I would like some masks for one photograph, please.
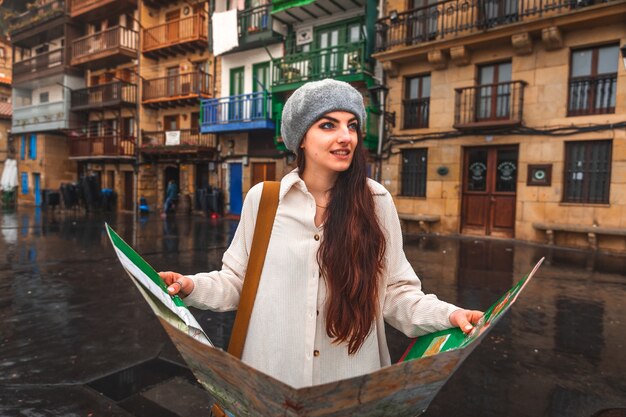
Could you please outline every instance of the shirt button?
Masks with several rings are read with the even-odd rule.
[[[319,316],[319,310],[317,310],[316,313],[317,316]]]
[[[315,357],[318,357],[320,354],[319,350],[314,350],[313,354],[314,354]]]
[[[317,234],[315,234],[314,237],[315,241],[319,241],[320,240],[320,236]]]

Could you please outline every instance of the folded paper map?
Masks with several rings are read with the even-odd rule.
[[[412,417],[422,414],[444,384],[493,327],[494,323],[507,311],[533,275],[543,259],[539,261],[531,273],[519,282],[486,312],[484,318],[468,336],[459,330],[452,329],[420,337],[411,346],[400,362],[372,373],[330,383],[297,389],[259,371],[224,351],[213,346],[180,298],[168,294],[164,283],[153,269],[106,224],[109,236],[122,265],[149,304],[183,358],[202,386],[228,410],[238,417],[273,417],[277,416],[296,417],[358,416],[363,417]]]
[[[148,303],[155,314],[188,335],[209,346],[213,346],[197,321],[179,296],[171,296],[167,291],[167,287],[156,271],[127,244],[121,238],[111,227],[105,224],[107,232],[120,262]]]
[[[501,318],[514,302],[542,263],[545,258],[541,258],[530,273],[518,282],[494,304],[486,311],[472,331],[466,335],[458,328],[454,328],[441,331],[422,336],[414,340],[401,359],[401,361],[412,360],[434,355],[440,353],[463,348],[471,344]]]

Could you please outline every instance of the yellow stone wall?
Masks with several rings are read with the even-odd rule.
[[[18,204],[35,204],[33,174],[40,174],[40,186],[41,190],[47,189],[58,190],[62,183],[71,183],[76,181],[76,166],[75,162],[69,159],[69,148],[66,137],[47,134],[37,134],[37,148],[36,159],[32,160],[28,156],[28,148],[31,134],[27,134],[27,150],[25,155],[25,159],[21,159],[20,147],[22,146],[21,140],[21,136],[16,138],[14,142],[16,149],[16,154],[18,166]],[[21,179],[22,173],[27,173],[29,180],[28,194],[23,194],[21,188]]]
[[[441,216],[441,222],[433,227],[434,231],[446,234],[460,232],[463,147],[513,144],[519,146],[515,224],[515,237],[524,240],[546,242],[545,233],[533,229],[532,222],[549,222],[626,228],[626,129],[620,128],[559,137],[536,135],[473,135],[469,133],[458,138],[407,142],[394,147],[392,156],[384,162],[382,178],[384,184],[394,196],[400,213],[437,214]],[[413,57],[396,60],[397,77],[387,76],[387,84],[390,89],[387,105],[389,111],[396,113],[396,128],[386,135],[418,138],[427,133],[456,131],[453,127],[455,110],[455,88],[472,86],[476,84],[478,65],[510,60],[512,64],[512,80],[522,80],[528,83],[524,91],[523,122],[525,126],[542,129],[560,126],[618,123],[626,119],[626,72],[620,55],[619,59],[615,114],[567,117],[567,105],[571,49],[618,43],[623,46],[626,42],[626,26],[622,23],[609,23],[604,25],[584,26],[579,31],[571,27],[561,32],[563,43],[559,49],[549,50],[539,37],[532,34],[532,53],[524,55],[515,54],[510,36],[498,39],[494,34],[487,44],[469,48],[470,64],[458,65],[449,59],[449,48],[463,44],[464,38],[460,36],[453,42],[446,43],[443,52],[448,57],[446,69],[435,69],[422,51]],[[612,164],[610,191],[610,203],[606,205],[562,203],[565,141],[612,139]],[[431,73],[431,91],[429,127],[424,129],[402,129],[404,120],[402,103],[406,77],[426,73]],[[426,198],[409,198],[400,196],[401,158],[397,152],[404,148],[428,148],[427,194]],[[548,187],[526,186],[528,164],[552,164],[552,184]],[[583,234],[566,234],[556,232],[556,244],[575,246],[588,246],[587,236]],[[626,252],[626,239],[621,237],[598,236],[600,248]],[[396,1],[387,1],[387,10],[404,10],[405,6]],[[444,177],[436,173],[439,166],[446,166],[450,171]]]
[[[196,164],[209,164],[209,158],[203,157],[195,158],[191,155],[178,155],[169,153],[165,155],[153,155],[149,157],[143,156],[139,172],[139,196],[145,197],[151,209],[158,212],[163,208],[165,192],[165,171],[169,166],[178,169],[179,175],[179,187],[182,198],[189,198],[193,201],[195,197],[196,171]],[[139,66],[140,74],[143,80],[148,80],[167,76],[167,68],[178,67],[181,75],[195,70],[193,63],[205,60],[209,62],[212,88],[220,84],[215,84],[216,60],[206,48],[194,53],[188,53],[156,59],[152,59],[141,54]],[[201,111],[199,103],[194,105],[154,109],[142,105],[140,111],[140,128],[145,131],[165,131],[164,117],[178,115],[179,129],[183,130],[192,128],[192,113]],[[192,15],[185,16],[182,12],[183,8],[192,6],[184,2],[178,1],[157,9],[153,9],[148,7],[140,1],[139,12],[141,23],[144,28],[150,28],[165,23],[165,17],[167,13],[176,9],[181,10],[181,19]],[[209,171],[209,184],[217,186],[217,175],[215,171]],[[208,3],[202,3],[204,10],[208,13]]]
[[[9,133],[11,126],[11,120],[4,119],[0,118],[0,176],[3,171],[4,166],[4,162],[9,156]],[[12,157],[16,157],[13,154]]]

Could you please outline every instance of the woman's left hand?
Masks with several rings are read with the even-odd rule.
[[[465,333],[469,333],[473,328],[473,327],[483,315],[483,312],[475,310],[456,309],[449,317],[450,322],[453,326],[458,327]]]

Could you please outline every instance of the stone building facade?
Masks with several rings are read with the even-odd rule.
[[[10,42],[6,39],[0,36],[0,176],[3,171],[4,166],[4,162],[8,157],[15,158],[9,150],[9,139],[12,115],[11,96],[11,83],[12,75],[11,70],[12,58]]]
[[[382,180],[395,197],[400,215],[408,220],[407,227],[416,227],[420,219],[436,232],[514,238],[538,242],[555,241],[563,245],[600,247],[607,250],[626,251],[626,74],[620,50],[626,42],[626,3],[619,1],[596,3],[565,3],[544,11],[538,1],[534,8],[523,2],[488,3],[484,10],[460,7],[460,3],[452,1],[426,7],[391,0],[386,3],[387,16],[379,21],[376,59],[383,64],[389,89],[387,107],[395,117],[395,127],[391,127]]]
[[[200,98],[214,97],[216,93],[214,79],[216,62],[209,50],[209,5],[205,1],[173,2],[153,0],[139,1],[139,20],[141,24],[141,53],[139,59],[139,72],[141,80],[141,90],[138,197],[145,198],[152,210],[159,211],[164,205],[166,185],[171,179],[178,184],[181,197],[180,204],[185,210],[198,208],[198,191],[211,185],[216,180],[209,169],[209,163],[216,159],[217,143],[215,135],[200,133]]]

